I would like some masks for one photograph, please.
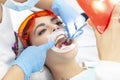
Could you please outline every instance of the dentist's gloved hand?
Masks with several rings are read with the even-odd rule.
[[[82,29],[83,25],[84,27],[85,21],[85,17],[79,13],[74,9],[72,8],[74,7],[72,7],[65,2],[63,1],[65,0],[54,0],[54,1],[52,5],[52,10],[55,14],[56,12],[56,15],[60,16],[60,17],[63,21],[64,22],[66,27],[65,28],[67,31],[69,37],[73,39],[74,38],[81,34],[83,32]]]
[[[47,50],[54,46],[55,42],[54,44],[54,41],[50,41],[52,42],[49,42],[40,46],[36,47],[38,46],[31,46],[25,49],[16,60],[15,63],[14,61],[12,65],[17,65],[24,71],[25,75],[25,80],[29,80],[29,77],[31,73],[36,72],[42,69],[45,62]]]

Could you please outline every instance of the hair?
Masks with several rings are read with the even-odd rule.
[[[53,12],[46,10],[43,11],[35,12],[27,17],[22,23],[19,28],[18,31],[18,36],[23,46],[23,48],[27,48],[26,47],[31,45],[29,39],[29,34],[30,30],[34,27],[35,22],[35,18],[46,16],[50,16],[57,17]]]

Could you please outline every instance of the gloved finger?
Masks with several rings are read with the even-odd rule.
[[[38,46],[38,48],[44,47],[44,50],[47,50],[51,48],[55,45],[55,42],[53,41],[51,41],[42,45]]]

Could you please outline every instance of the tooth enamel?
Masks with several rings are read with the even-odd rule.
[[[59,38],[56,39],[56,42],[60,39],[66,36],[62,35],[61,35],[57,37]]]

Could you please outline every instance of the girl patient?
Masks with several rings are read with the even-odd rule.
[[[36,12],[27,17],[23,22],[20,27],[18,33],[18,35],[22,43],[24,48],[29,47],[27,46],[33,45],[38,46],[43,44],[51,40],[53,40],[55,41],[55,45],[52,49],[48,50],[46,58],[45,66],[48,68],[43,69],[43,72],[44,72],[45,69],[50,69],[49,70],[52,75],[52,77],[49,76],[48,78],[44,79],[46,78],[41,78],[39,75],[42,74],[42,71],[41,73],[39,72],[32,75],[31,76],[31,80],[79,80],[89,78],[89,80],[94,80],[94,77],[92,73],[95,73],[91,70],[93,70],[93,68],[85,68],[84,64],[80,63],[77,62],[75,58],[78,52],[78,47],[77,49],[76,41],[74,40],[69,39],[66,34],[63,23],[61,21],[58,17],[51,12],[46,10],[44,11],[42,11]],[[40,77],[35,76],[37,75]]]

